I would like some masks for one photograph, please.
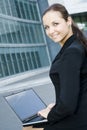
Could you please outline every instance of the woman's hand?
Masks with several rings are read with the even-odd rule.
[[[55,106],[55,103],[52,103],[47,106],[50,110],[51,109]]]
[[[38,116],[39,115],[47,119],[47,117],[49,113],[55,104],[56,103],[52,103],[48,105],[47,108],[44,109],[38,112]]]

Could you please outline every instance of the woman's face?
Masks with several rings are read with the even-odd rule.
[[[54,42],[59,42],[62,46],[68,38],[72,35],[71,23],[71,19],[69,16],[67,21],[66,22],[64,18],[62,18],[62,16],[60,12],[56,11],[50,11],[46,13],[43,17],[43,23],[46,33],[50,39],[51,38]]]

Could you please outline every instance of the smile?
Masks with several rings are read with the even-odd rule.
[[[58,38],[58,35],[53,35],[51,36],[53,39]]]

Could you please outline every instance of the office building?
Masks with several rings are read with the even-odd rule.
[[[48,4],[46,0],[44,0],[45,4],[42,5],[42,1],[40,0],[1,0],[0,3],[0,78],[13,75],[16,74],[32,70],[43,67],[49,66],[50,64],[50,58],[47,44],[43,28],[41,21],[41,12],[47,5]],[[42,7],[39,6],[41,5]]]

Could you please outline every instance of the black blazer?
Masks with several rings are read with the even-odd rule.
[[[86,52],[84,46],[80,43],[79,39],[78,41],[74,35],[68,39],[60,51],[58,55],[57,55],[52,63],[52,65],[50,71],[50,77],[54,85],[55,89],[56,100],[56,104],[52,109],[48,115],[48,117],[49,125],[45,127],[45,130],[83,130],[87,130],[87,59]]]

